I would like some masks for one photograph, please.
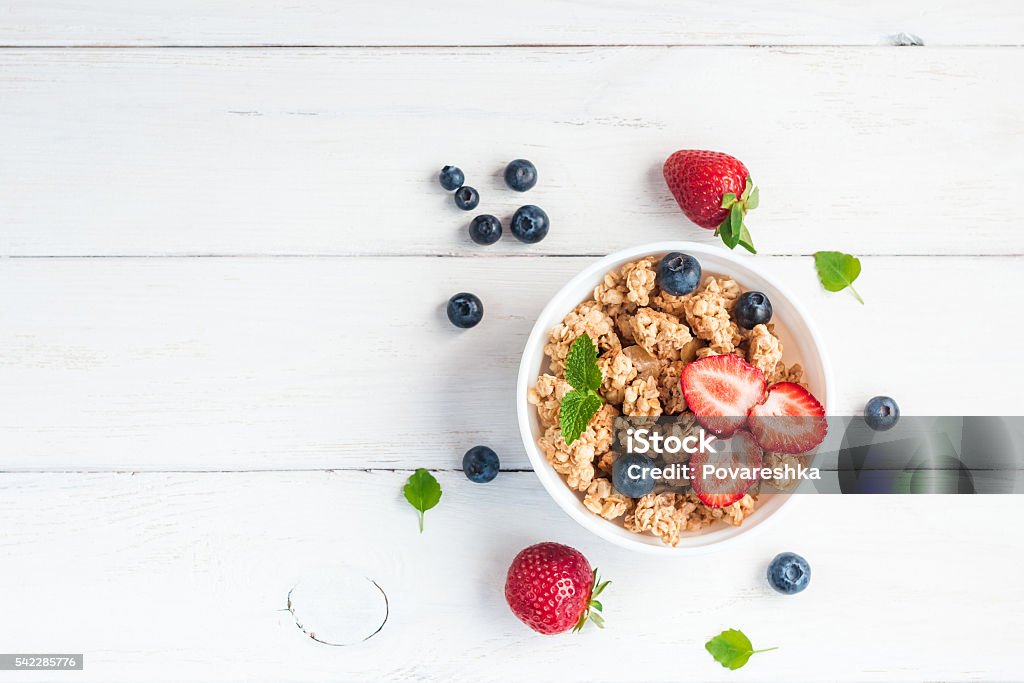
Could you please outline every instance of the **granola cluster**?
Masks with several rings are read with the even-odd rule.
[[[527,397],[535,407],[543,432],[537,443],[552,467],[565,478],[567,485],[581,494],[586,509],[608,520],[618,520],[630,531],[654,535],[670,546],[679,544],[682,532],[698,531],[720,521],[737,526],[756,509],[756,496],[750,493],[726,508],[708,508],[692,493],[655,492],[634,500],[617,492],[611,484],[615,416],[654,418],[665,415],[689,416],[679,377],[688,362],[711,355],[737,354],[763,371],[769,383],[784,381],[802,383],[802,367],[783,364],[783,347],[771,323],[746,330],[736,325],[731,308],[743,290],[731,277],[707,275],[696,291],[686,296],[669,295],[658,287],[656,277],[658,258],[647,256],[606,274],[591,298],[578,305],[551,331],[545,348],[550,372],[541,375]],[[565,379],[565,363],[572,343],[585,332],[597,344],[603,380],[600,394],[607,400],[579,439],[567,446],[558,425],[561,400],[572,388]]]

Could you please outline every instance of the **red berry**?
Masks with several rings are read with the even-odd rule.
[[[506,600],[513,613],[531,629],[546,635],[561,633],[571,629],[580,630],[589,618],[599,626],[604,626],[599,614],[601,605],[594,600],[609,582],[598,583],[597,573],[579,551],[559,543],[543,542],[526,548],[515,557],[508,571],[505,587]]]
[[[698,150],[680,150],[669,156],[662,169],[665,181],[683,212],[692,221],[705,229],[715,229],[729,247],[733,248],[739,243],[755,254],[750,236],[743,224],[743,217],[749,209],[757,208],[758,194],[743,163],[730,155],[718,152]]]
[[[769,387],[766,400],[751,408],[748,421],[750,429],[757,441],[765,450],[790,454],[805,453],[820,445],[826,436],[828,427],[823,406],[811,393],[798,384],[790,382],[780,382]]]
[[[729,354],[708,357],[686,364],[680,379],[686,403],[702,426],[720,436],[730,436],[746,424],[748,411],[763,399],[766,385],[763,373],[757,368],[736,355]]]
[[[748,431],[738,431],[731,439],[716,446],[717,450],[713,454],[702,451],[693,454],[690,459],[691,477],[690,482],[696,495],[707,507],[716,508],[724,507],[736,502],[758,481],[760,477],[744,478],[730,475],[721,479],[711,476],[704,476],[703,466],[711,465],[717,468],[749,468],[753,471],[761,468],[763,463],[762,450]]]

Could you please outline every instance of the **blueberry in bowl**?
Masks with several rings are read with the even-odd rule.
[[[692,293],[700,284],[702,272],[699,261],[692,256],[678,252],[671,252],[663,257],[659,263],[657,274],[657,282],[663,291],[674,296],[680,296]]]
[[[736,301],[733,313],[737,324],[744,329],[751,330],[759,324],[766,324],[771,320],[773,312],[771,303],[767,295],[759,291],[747,291],[740,295]]]

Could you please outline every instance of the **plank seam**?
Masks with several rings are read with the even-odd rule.
[[[63,255],[19,254],[0,255],[0,259],[23,260],[121,259],[125,260],[138,259],[301,259],[409,258],[471,259],[599,258],[604,257],[607,253],[452,253],[404,253],[367,252],[363,253],[329,253],[325,254],[305,253],[266,254],[260,253],[224,254],[187,253],[183,254],[67,254]],[[860,251],[855,254],[859,257],[882,258],[988,258],[1015,259],[1024,256],[1024,252],[976,253],[877,253]],[[800,258],[813,257],[814,253],[773,253],[761,252],[761,257]]]
[[[97,44],[0,44],[0,50],[95,50],[114,49],[118,50],[209,49],[234,50],[291,50],[314,49],[347,50],[384,50],[407,49],[430,50],[497,50],[580,49],[682,48],[698,48],[806,49],[919,48],[1024,48],[1024,43],[937,43],[919,46],[895,45],[881,41],[874,43],[640,43],[566,43],[508,44],[271,44],[252,43],[232,44],[159,44],[145,45],[125,43]]]

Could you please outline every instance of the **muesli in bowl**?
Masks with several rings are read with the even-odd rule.
[[[690,245],[689,251],[653,251],[630,258],[612,258],[588,296],[543,331],[543,357],[524,393],[531,413],[529,429],[537,453],[590,515],[598,517],[620,541],[624,532],[674,548],[688,537],[713,535],[719,528],[739,527],[760,508],[759,482],[754,478],[722,489],[696,475],[684,481],[657,480],[638,486],[624,474],[623,441],[636,427],[668,420],[677,434],[706,429],[728,443],[741,444],[752,465],[774,468],[796,463],[824,439],[824,408],[808,382],[799,351],[814,349],[817,390],[827,373],[811,336],[790,352],[779,318],[778,303],[789,314],[792,304],[776,288],[722,266],[737,258],[727,254],[706,256],[707,248]],[[650,464],[686,463],[687,455],[663,456]],[[600,373],[591,368],[592,388],[585,388],[587,355]],[[795,422],[765,416],[806,415]],[[772,482],[775,488],[785,488],[790,482]]]

